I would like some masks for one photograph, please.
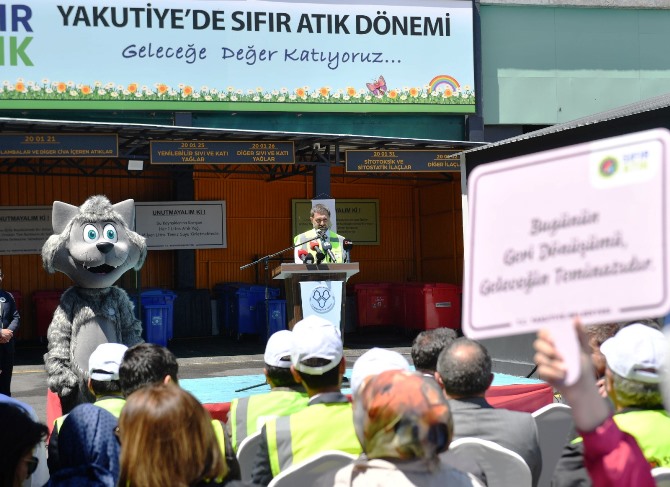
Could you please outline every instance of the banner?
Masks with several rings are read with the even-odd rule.
[[[326,319],[333,323],[340,332],[343,281],[307,281],[305,282],[300,282],[303,318],[313,315],[316,315]]]
[[[384,0],[375,3],[232,0],[156,0],[148,2],[98,0],[67,4],[52,0],[0,4],[0,109],[211,110],[350,112],[428,112],[475,113],[472,1],[468,0]]]

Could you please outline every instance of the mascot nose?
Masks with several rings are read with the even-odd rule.
[[[112,250],[114,246],[114,244],[109,242],[100,242],[96,244],[96,246],[101,252],[105,254]]]

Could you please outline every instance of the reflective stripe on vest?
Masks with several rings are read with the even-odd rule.
[[[294,413],[306,407],[308,403],[308,397],[306,393],[286,390],[275,390],[268,393],[250,396],[233,400],[230,411],[231,437],[233,449],[237,452],[240,443],[248,436],[260,430],[265,423],[270,419]]]
[[[327,450],[339,450],[356,455],[360,454],[362,450],[354,429],[352,405],[348,403],[332,403],[312,405],[296,413],[271,420],[266,423],[266,430],[270,465],[274,476],[294,464],[299,463],[319,452]]]

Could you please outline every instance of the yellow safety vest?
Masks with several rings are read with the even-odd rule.
[[[248,436],[260,430],[267,420],[294,413],[306,407],[309,399],[306,393],[289,390],[274,390],[268,393],[260,394],[232,400],[229,417],[232,447],[236,453],[240,443]]]
[[[343,243],[344,237],[341,236],[334,232],[329,230],[328,235],[328,239],[332,246],[332,251],[337,263],[344,263],[343,252]],[[313,229],[298,235],[294,239],[294,245],[302,244],[299,248],[299,250],[304,250],[312,255],[314,259],[314,263],[316,263],[316,253],[311,250],[309,241],[317,237],[317,232]],[[327,256],[324,262],[330,262],[330,260]],[[315,241],[320,243],[320,239]]]
[[[274,477],[290,466],[301,462],[322,451],[331,450],[338,450],[357,455],[361,453],[362,449],[354,429],[352,404],[348,402],[341,403],[324,403],[311,405],[296,413],[270,420],[265,424],[269,457],[271,469]]]
[[[621,431],[628,433],[635,438],[644,456],[649,462],[652,467],[670,467],[670,417],[665,410],[632,410],[613,415],[613,419]],[[580,436],[571,443],[577,443],[584,440]]]
[[[108,411],[118,419],[120,416],[121,411],[126,402],[125,398],[121,397],[106,397],[108,398],[101,399],[92,404],[96,406]],[[54,427],[58,433],[59,432],[65,419],[68,415],[66,414],[54,420]]]
[[[226,462],[226,450],[225,433],[222,422],[218,420],[213,420],[211,421],[214,431],[221,453],[224,462]],[[221,483],[224,477],[221,477],[216,479],[217,482]]]

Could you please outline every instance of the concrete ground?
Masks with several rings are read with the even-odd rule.
[[[171,340],[168,347],[177,356],[180,368],[179,373],[180,378],[186,379],[254,374],[262,374],[264,345],[253,335],[244,336],[238,341],[228,337],[216,336],[193,338],[183,338]],[[44,369],[43,356],[46,351],[46,344],[35,342],[18,342],[12,384],[12,394],[16,399],[26,402],[34,408],[41,421],[46,422],[46,375]],[[410,349],[413,337],[394,329],[375,328],[345,335],[345,356],[349,368],[361,354],[375,346],[396,350],[411,362]]]

